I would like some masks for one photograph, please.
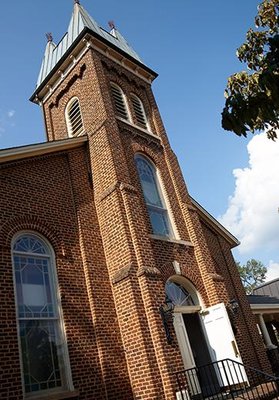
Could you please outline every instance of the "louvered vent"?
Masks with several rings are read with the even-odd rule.
[[[69,136],[74,136],[78,135],[84,131],[82,119],[79,101],[77,98],[73,100],[68,109],[69,132]]]
[[[122,91],[117,85],[111,84],[111,86],[112,94],[116,110],[117,115],[126,120],[128,120],[129,119],[127,109],[125,102],[124,95]]]
[[[134,112],[136,120],[136,124],[144,128],[144,129],[148,129],[147,122],[147,120],[145,112],[143,105],[141,101],[137,96],[133,95],[132,94],[131,98]]]

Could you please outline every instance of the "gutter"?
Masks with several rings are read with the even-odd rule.
[[[279,301],[278,299],[278,304],[250,304],[251,309],[254,314],[259,314],[272,313],[276,312],[279,313]]]
[[[79,137],[60,140],[58,141],[47,142],[11,148],[0,150],[0,164],[3,164],[7,162],[15,161],[47,154],[49,154],[60,151],[69,150],[75,148],[80,147],[89,140],[86,134]]]

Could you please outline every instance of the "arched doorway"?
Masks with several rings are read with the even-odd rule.
[[[185,369],[187,371],[187,378],[190,391],[190,397],[198,399],[200,394],[202,398],[212,396],[228,385],[239,383],[239,380],[233,370],[233,362],[242,363],[237,347],[232,329],[225,305],[221,303],[205,309],[202,299],[200,295],[192,283],[184,277],[179,275],[174,275],[168,280],[165,287],[167,299],[174,305],[174,326]],[[221,371],[218,362],[225,359],[229,359],[231,364],[228,363]],[[243,379],[246,380],[245,372],[243,369],[242,374]]]
[[[199,398],[199,393],[209,396],[219,391],[218,380],[214,368],[209,366],[210,370],[210,381],[206,375],[207,370],[203,369],[200,371],[195,367],[209,365],[213,362],[211,357],[208,344],[200,316],[201,307],[202,300],[192,284],[184,278],[174,276],[166,284],[166,295],[169,301],[173,302],[174,308],[174,326],[185,369],[189,371],[188,378],[188,382],[191,394],[195,398]]]
[[[189,344],[189,348],[186,353],[186,358],[184,363],[186,368],[190,368],[199,365],[203,365],[212,362],[205,336],[202,326],[199,312],[201,308],[200,302],[198,294],[190,283],[185,281],[183,285],[177,281],[176,283],[174,278],[166,283],[166,295],[171,300],[175,307],[174,310],[174,320],[176,332],[178,335],[182,332],[177,332],[177,326],[175,325],[183,324],[185,329],[184,338],[187,334],[187,341]],[[187,290],[186,286],[187,283]]]

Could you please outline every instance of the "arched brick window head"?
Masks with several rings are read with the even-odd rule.
[[[135,118],[136,119],[135,124],[147,130],[150,130],[145,110],[142,102],[136,95],[132,94],[131,97],[132,104]]]
[[[111,83],[111,91],[115,108],[116,112],[117,115],[122,118],[126,120],[130,120],[126,102],[125,96],[122,90],[119,86],[114,83]]]
[[[159,180],[157,171],[153,164],[144,157],[140,155],[136,155],[135,160],[145,201],[150,220],[154,234],[167,237],[173,237],[173,233],[170,222],[168,213],[162,193]]]
[[[66,108],[66,117],[68,132],[68,136],[70,137],[77,136],[84,132],[81,110],[79,101],[77,97],[71,99]]]
[[[24,390],[26,394],[37,394],[46,395],[55,391],[70,389],[70,377],[69,364],[65,340],[62,330],[62,319],[58,299],[58,291],[53,251],[44,239],[33,233],[22,233],[14,239],[12,248],[17,311],[18,328],[20,344]]]

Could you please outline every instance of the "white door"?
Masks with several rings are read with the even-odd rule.
[[[180,351],[182,356],[183,361],[185,370],[188,369],[195,368],[195,364],[194,359],[189,341],[189,340],[183,319],[183,314],[174,312],[174,327],[176,334]],[[201,393],[199,382],[195,369],[192,369],[188,375],[187,373],[187,378],[190,390],[192,395],[196,394]]]
[[[218,361],[228,359],[241,363],[243,362],[239,353],[234,335],[231,325],[224,303],[221,303],[208,308],[202,312],[202,320],[206,339],[208,343],[208,346],[212,361]],[[218,363],[218,367],[220,368],[220,374],[216,371],[220,386],[226,386],[229,384],[235,384],[247,381],[247,377],[244,368],[235,364],[231,361],[227,363]]]

